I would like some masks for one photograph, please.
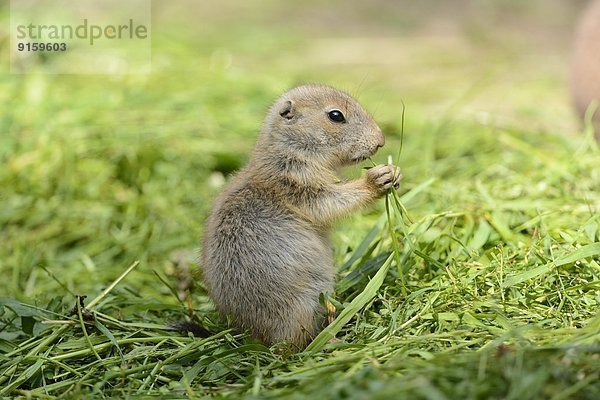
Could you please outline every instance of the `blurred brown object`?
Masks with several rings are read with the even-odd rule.
[[[600,0],[593,0],[588,5],[584,11],[578,24],[575,35],[574,50],[571,68],[570,87],[571,94],[575,108],[582,119],[591,104],[594,112],[593,116],[596,138],[600,140],[600,99]]]

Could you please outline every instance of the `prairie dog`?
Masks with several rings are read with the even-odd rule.
[[[600,0],[595,0],[590,3],[583,13],[576,30],[571,70],[570,83],[570,90],[574,105],[580,117],[583,117],[590,104],[594,101],[598,103],[595,107],[600,107]],[[600,110],[596,109],[593,117],[596,129],[596,138],[600,141]]]
[[[203,276],[209,293],[220,313],[231,318],[236,328],[249,331],[254,338],[270,345],[284,340],[302,348],[323,328],[326,312],[319,302],[320,292],[333,292],[335,273],[332,250],[328,238],[328,230],[336,219],[346,216],[382,196],[392,187],[397,187],[401,176],[398,168],[390,165],[379,165],[368,170],[365,177],[345,182],[335,176],[338,168],[360,162],[372,156],[385,142],[381,129],[353,97],[332,87],[312,84],[294,88],[283,94],[268,111],[257,142],[248,164],[235,175],[217,199],[205,227],[202,255]]]

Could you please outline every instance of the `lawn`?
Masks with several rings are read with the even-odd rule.
[[[152,73],[124,75],[44,75],[44,63],[25,74],[9,74],[8,5],[0,2],[0,276],[0,398],[201,398],[207,396],[239,398],[454,399],[598,399],[600,393],[600,151],[589,126],[581,126],[571,109],[566,84],[571,30],[582,2],[547,1],[440,2],[336,1],[327,6],[313,0],[296,5],[270,0],[246,2],[230,0],[207,6],[190,1],[154,3],[152,26]],[[268,348],[232,331],[218,317],[201,282],[197,261],[204,222],[212,202],[232,173],[246,162],[268,105],[284,90],[304,82],[328,83],[351,92],[372,113],[386,134],[386,144],[373,159],[376,163],[398,158],[404,177],[400,189],[366,210],[340,222],[331,234],[339,276],[332,300],[339,318],[303,352],[295,353],[281,344]],[[173,322],[190,319],[206,325],[212,336],[200,339],[174,330]],[[365,173],[360,166],[344,171],[349,178]]]

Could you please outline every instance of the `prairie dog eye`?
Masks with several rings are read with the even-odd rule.
[[[340,110],[335,109],[328,112],[328,116],[331,121],[338,123],[342,123],[346,122],[345,116],[343,114]]]

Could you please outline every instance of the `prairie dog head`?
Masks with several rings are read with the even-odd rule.
[[[382,131],[372,118],[353,97],[344,92],[328,86],[311,84],[297,87],[283,94],[271,108],[265,120],[261,136],[269,141],[282,145],[307,157],[315,157],[334,167],[360,162],[373,155],[385,142]]]

